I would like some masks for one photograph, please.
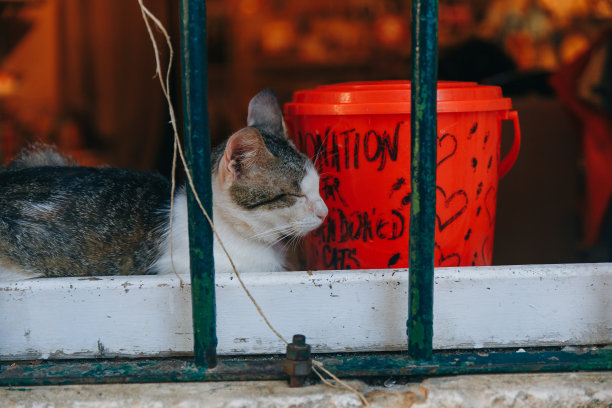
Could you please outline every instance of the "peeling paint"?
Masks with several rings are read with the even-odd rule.
[[[98,352],[100,356],[104,356],[105,354],[105,350],[104,346],[100,340],[97,341],[97,346]]]

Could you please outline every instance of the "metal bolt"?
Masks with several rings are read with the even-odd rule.
[[[298,334],[293,336],[293,341],[287,347],[286,359],[284,363],[284,372],[289,378],[289,387],[299,387],[303,386],[305,378],[311,373],[312,367],[312,362],[310,358],[310,345],[306,344],[305,337],[306,336]]]

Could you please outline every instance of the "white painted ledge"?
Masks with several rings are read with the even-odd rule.
[[[181,288],[175,276],[135,276],[126,277],[36,279],[0,285],[0,358],[4,360],[51,358],[79,358],[123,356],[158,356],[190,354],[193,346],[190,292],[189,284]],[[612,344],[612,264],[572,264],[457,268],[440,268],[435,270],[434,349]],[[274,326],[288,339],[295,333],[303,333],[315,352],[374,351],[406,349],[407,290],[408,270],[369,270],[262,273],[244,273],[243,279]],[[266,327],[235,278],[219,274],[216,279],[218,350],[220,355],[284,353],[284,344]]]

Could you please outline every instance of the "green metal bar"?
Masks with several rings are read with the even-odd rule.
[[[180,5],[181,53],[183,81],[183,95],[186,159],[194,181],[195,188],[208,214],[212,217],[212,199],[209,131],[207,97],[206,5],[204,0],[181,0]],[[189,222],[190,261],[194,336],[194,349],[195,363],[202,368],[211,368],[216,366],[216,317],[212,231],[200,209],[189,187],[187,191]]]
[[[269,358],[220,358],[218,365],[213,371],[198,367],[190,361],[175,359],[112,361],[18,363],[0,368],[0,386],[52,385],[110,383],[164,382],[259,380],[280,380],[286,378],[283,372],[283,358],[278,356]],[[612,350],[594,350],[582,353],[558,351],[545,351],[518,353],[513,350],[489,352],[436,352],[428,362],[415,362],[411,357],[404,354],[333,355],[313,356],[341,378],[387,376],[435,376],[467,374],[532,373],[612,370]]]
[[[412,76],[411,99],[411,181],[412,195],[410,221],[409,264],[409,313],[407,325],[409,355],[416,360],[430,360],[432,355],[433,321],[433,288],[436,180],[437,113],[436,106],[437,70],[437,0],[414,0],[412,11]]]

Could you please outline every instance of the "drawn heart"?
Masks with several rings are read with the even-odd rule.
[[[437,165],[438,167],[445,161],[451,157],[456,153],[457,147],[457,140],[455,136],[449,133],[445,133],[445,134],[438,138],[438,157],[442,156],[442,158],[438,160]],[[441,151],[444,151],[444,153],[440,154]]]
[[[490,227],[494,225],[495,221],[496,194],[496,190],[492,185],[485,194],[485,208],[488,218]]]
[[[467,210],[468,204],[468,197],[464,190],[459,190],[453,193],[448,198],[445,192],[441,187],[436,186],[436,192],[439,192],[443,199],[441,201],[437,193],[436,202],[443,205],[437,205],[437,209],[439,213],[436,214],[436,218],[438,231],[442,232],[447,227],[451,224]]]
[[[436,261],[436,265],[440,267],[453,267],[460,266],[461,262],[461,259],[458,253],[452,253],[448,255],[443,254],[440,246],[436,242],[434,245],[434,256]]]

